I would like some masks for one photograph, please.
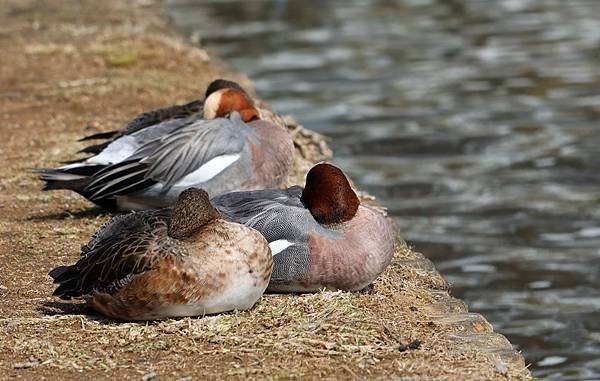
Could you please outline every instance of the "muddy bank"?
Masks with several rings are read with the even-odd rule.
[[[265,296],[253,310],[197,319],[183,319],[147,324],[113,322],[99,317],[78,303],[64,303],[49,296],[53,288],[47,272],[57,264],[73,262],[90,234],[109,217],[76,195],[68,192],[41,193],[41,184],[28,168],[50,166],[72,157],[72,153],[84,146],[76,141],[82,134],[114,129],[141,110],[199,98],[208,82],[224,74],[251,86],[250,81],[228,72],[227,67],[200,49],[192,48],[170,29],[160,2],[144,1],[5,1],[0,17],[0,108],[1,112],[0,227],[0,377],[80,379],[81,372],[100,378],[219,379],[225,376],[237,378],[388,378],[395,375],[408,379],[518,379],[530,377],[522,358],[504,337],[496,333],[481,315],[468,313],[465,304],[449,296],[447,283],[424,257],[410,250],[399,237],[394,264],[376,281],[373,294],[330,292],[297,296]],[[307,167],[330,154],[321,137],[299,127],[290,127],[297,146],[295,170],[288,183],[301,183]],[[363,194],[365,202],[377,202]]]

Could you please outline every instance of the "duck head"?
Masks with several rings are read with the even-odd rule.
[[[249,122],[253,120],[260,119],[260,114],[254,103],[242,87],[238,84],[232,81],[219,79],[212,82],[208,87],[206,91],[206,97],[204,103],[204,119],[213,119],[219,117],[224,117],[235,111],[239,112],[241,117],[244,122]]]
[[[301,200],[310,211],[315,220],[322,224],[332,224],[345,222],[351,220],[357,212],[360,202],[356,194],[351,187],[349,181],[341,170],[335,166],[327,163],[320,163],[311,168],[307,175],[305,187],[301,196]]]
[[[222,79],[216,79],[210,83],[206,90],[204,98],[208,98],[211,94],[219,90],[224,89],[235,89],[240,91],[246,93],[243,87],[236,82],[228,80]]]
[[[181,239],[192,236],[196,232],[210,222],[220,217],[220,215],[210,202],[208,193],[202,189],[194,188],[188,188],[180,194],[172,210],[168,230],[169,236],[177,239]]]

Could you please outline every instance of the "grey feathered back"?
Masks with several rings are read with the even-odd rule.
[[[292,165],[294,147],[290,136],[284,127],[261,120],[245,123],[237,112],[232,112],[229,117],[210,120],[201,119],[198,114],[164,122],[121,137],[111,142],[102,152],[91,158],[89,163],[84,162],[55,169],[40,169],[41,177],[47,183],[45,189],[72,189],[100,206],[125,210],[155,208],[172,205],[182,191],[192,186],[203,188],[212,196],[235,190],[249,190],[276,187],[284,181]],[[206,164],[217,158],[221,158],[199,171]]]
[[[136,190],[145,190],[155,183],[160,182],[162,186],[154,196],[159,199],[168,199],[167,205],[175,201],[180,191],[187,187],[171,194],[170,199],[165,195],[177,182],[215,157],[225,154],[241,153],[244,149],[246,137],[252,132],[252,128],[242,121],[238,113],[233,113],[230,118],[219,118],[212,120],[199,119],[180,124],[173,122],[167,122],[160,129],[174,128],[169,134],[159,134],[153,139],[154,129],[144,129],[131,136],[135,139],[143,139],[147,142],[125,160],[119,163],[109,166],[90,177],[90,181],[85,189],[93,201],[102,198],[108,198]],[[212,188],[205,184],[201,184],[208,189]]]
[[[118,158],[110,163],[114,163],[127,158],[126,156],[123,156],[123,152],[129,152],[134,153],[147,143],[155,141],[177,129],[194,122],[197,118],[196,116],[185,118],[165,121],[149,128],[145,128],[136,132],[114,138],[111,142],[107,142],[106,147],[99,153],[99,157],[111,158]]]
[[[160,123],[149,128],[146,128],[130,134],[134,137],[141,147],[146,144],[173,132],[178,129],[188,126],[201,119],[201,115],[196,115],[192,116],[179,119],[169,120]]]
[[[269,243],[279,240],[286,240],[294,244],[274,256],[274,265],[271,283],[298,281],[303,279],[309,264],[309,233],[313,232],[331,239],[341,238],[341,234],[334,230],[324,228],[314,219],[309,210],[305,208],[300,199],[303,187],[295,186],[287,189],[272,189],[244,192],[234,192],[215,197],[210,201],[224,217],[233,221],[247,225],[259,231],[266,238]]]
[[[214,158],[229,153],[238,152],[243,149],[246,137],[253,129],[243,122],[238,113],[233,113],[230,118],[219,118],[212,120],[200,119],[188,125],[183,126],[170,134],[150,142],[141,147],[132,157],[132,159],[140,158],[142,163],[151,165],[145,177],[160,181],[167,189],[188,174]]]

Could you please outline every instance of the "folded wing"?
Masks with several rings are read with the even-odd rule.
[[[103,150],[111,143],[124,136],[130,135],[145,128],[152,126],[171,120],[175,120],[189,117],[202,111],[203,102],[197,100],[186,104],[156,109],[142,113],[138,115],[127,123],[122,129],[94,134],[83,137],[80,141],[99,139],[108,139],[107,141],[86,147],[79,152],[83,152],[98,154]]]
[[[171,244],[173,240],[167,235],[168,210],[135,213],[115,217],[101,227],[87,245],[83,246],[80,260],[72,266],[59,266],[49,273],[59,285],[53,294],[65,299],[100,292],[112,293],[127,284],[136,276],[150,270],[163,258],[170,255],[178,255],[173,251],[160,250],[163,246]]]
[[[199,120],[179,128],[163,137],[148,142],[135,151],[133,155],[120,163],[108,166],[94,175],[85,191],[89,194],[92,201],[134,192],[157,183],[162,183],[164,192],[183,181],[186,186],[201,183],[236,160],[244,147],[246,138],[253,130],[242,121],[238,113],[233,113],[230,119],[220,118],[212,120]]]

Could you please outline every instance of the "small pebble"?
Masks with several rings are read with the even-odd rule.
[[[508,368],[505,363],[502,362],[497,360],[495,363],[495,367],[497,372],[503,375],[507,375],[508,373]]]
[[[398,349],[401,352],[408,351],[406,350],[413,349],[417,349],[419,348],[421,344],[420,340],[415,340],[407,344],[401,344]]]
[[[14,369],[25,369],[35,367],[39,365],[39,362],[37,361],[26,361],[28,362],[15,363],[13,366]]]
[[[152,371],[144,375],[142,378],[143,381],[149,381],[153,379],[157,376],[156,372]]]

